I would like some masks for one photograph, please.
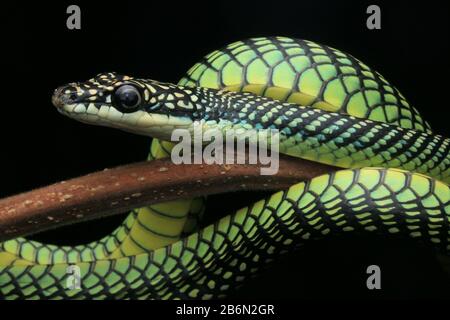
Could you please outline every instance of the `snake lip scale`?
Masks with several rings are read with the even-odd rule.
[[[52,101],[61,114],[85,123],[111,127],[153,137],[148,161],[168,157],[173,146],[169,140],[174,129],[192,129],[195,122],[224,134],[229,130],[280,130],[280,153],[341,168],[343,169],[298,183],[221,219],[203,229],[199,227],[206,199],[198,198],[172,201],[134,209],[112,234],[87,245],[57,246],[19,238],[0,243],[0,296],[9,299],[202,299],[222,298],[281,255],[297,249],[310,240],[346,233],[398,234],[416,239],[447,255],[450,250],[450,139],[433,133],[430,126],[400,92],[380,74],[351,55],[336,49],[310,41],[283,37],[261,37],[235,42],[207,55],[189,70],[176,85],[112,73],[102,73],[86,81],[70,83],[55,90]],[[75,264],[80,270],[80,289],[67,289],[67,268]]]

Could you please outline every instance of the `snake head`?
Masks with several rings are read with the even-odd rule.
[[[171,132],[178,128],[190,128],[199,110],[198,105],[194,103],[192,96],[192,90],[177,86],[146,79],[139,79],[114,73],[102,73],[84,82],[71,83],[56,89],[52,97],[52,102],[59,112],[69,117],[85,123],[112,127],[135,133],[162,139],[170,138]]]

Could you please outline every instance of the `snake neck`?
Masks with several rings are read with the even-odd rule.
[[[332,113],[321,110],[289,103],[282,102],[248,93],[238,93],[223,91],[214,91],[207,89],[198,89],[199,91],[214,96],[209,105],[202,106],[204,114],[203,128],[215,129],[225,135],[230,130],[243,133],[241,138],[248,138],[247,132],[263,132],[269,130],[277,130],[279,139],[278,152],[289,155],[344,168],[376,167],[399,168],[428,175],[445,182],[450,183],[450,140],[441,136],[388,124],[336,113]],[[264,134],[263,139],[271,138],[271,136]],[[200,96],[198,101],[204,101]],[[240,133],[234,136],[240,137]]]

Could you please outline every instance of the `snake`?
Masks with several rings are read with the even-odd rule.
[[[195,65],[175,84],[106,72],[86,81],[69,83],[55,90],[51,100],[61,114],[82,122],[116,128],[152,138],[148,161],[170,156],[174,144],[170,139],[174,129],[191,130],[196,123],[223,134],[234,129],[264,131],[275,129],[279,132],[279,153],[335,166],[340,170],[297,183],[205,226],[201,226],[206,204],[204,198],[182,199],[134,209],[112,233],[97,241],[82,245],[62,246],[21,238],[7,240],[0,244],[0,297],[4,299],[223,299],[285,254],[297,250],[310,241],[345,234],[375,234],[381,236],[398,235],[414,239],[448,256],[450,250],[450,155],[450,139],[433,133],[430,126],[400,92],[380,74],[353,56],[337,49],[311,41],[284,37],[260,37],[235,42],[212,52]],[[79,287],[69,286],[70,270],[75,265],[79,271]]]

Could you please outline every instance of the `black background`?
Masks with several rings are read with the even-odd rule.
[[[2,4],[2,64],[3,78],[0,120],[1,173],[0,198],[96,170],[145,159],[150,139],[102,127],[88,126],[61,116],[51,104],[50,97],[55,87],[69,82],[85,80],[102,71],[111,71],[175,83],[202,56],[233,41],[256,36],[281,35],[307,39],[332,46],[352,54],[377,70],[395,85],[430,123],[436,133],[449,136],[448,90],[449,60],[449,9],[443,2],[389,2],[297,0],[293,1],[249,2],[137,1],[107,2],[67,1],[30,3]],[[430,250],[409,240],[347,237],[308,244],[299,253],[282,259],[265,273],[236,292],[233,298],[407,298],[450,297],[450,280]],[[37,236],[33,238],[61,244],[87,243],[110,232],[124,216],[118,216]],[[212,197],[208,204],[210,217],[232,212],[262,194],[237,194]],[[371,264],[380,265],[382,272],[382,291],[369,291],[366,287],[366,267]],[[366,8],[371,3],[379,4],[382,11],[382,30],[366,29]],[[67,30],[66,25],[66,9],[69,4],[81,5],[82,30]]]

